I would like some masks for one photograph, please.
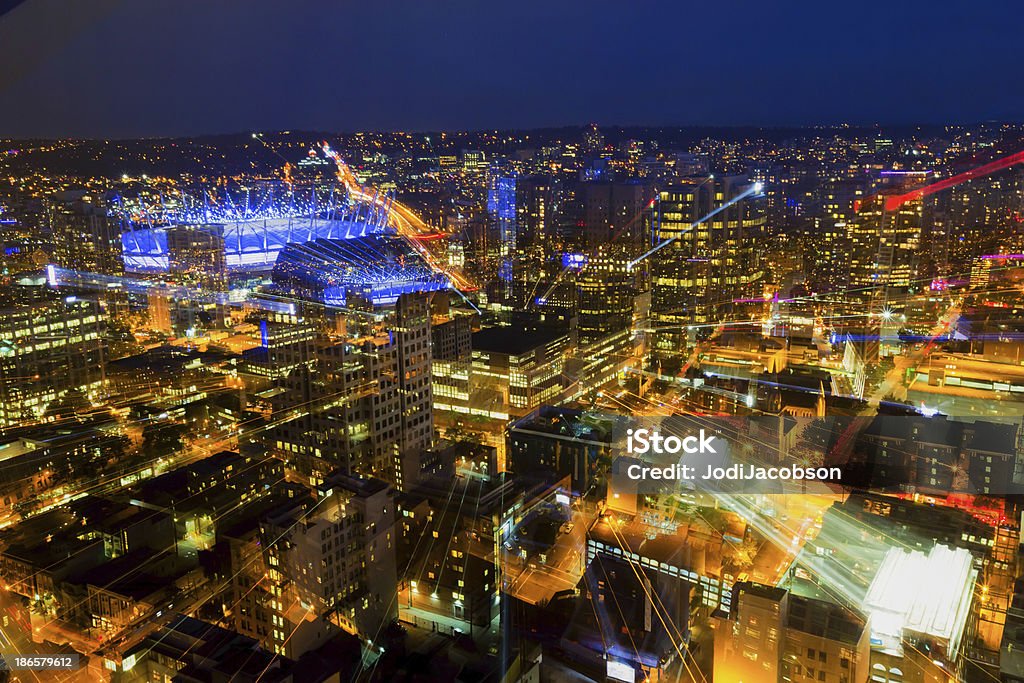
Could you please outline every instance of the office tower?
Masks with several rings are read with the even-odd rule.
[[[53,246],[53,261],[58,265],[69,270],[106,275],[116,275],[123,272],[120,226],[117,221],[98,200],[83,192],[61,192],[44,201],[50,239]]]
[[[462,169],[464,174],[470,177],[481,176],[487,172],[488,166],[486,155],[483,151],[477,151],[463,150],[462,155]]]
[[[268,369],[268,375],[275,378],[285,377],[290,373],[299,369],[312,367],[315,361],[313,355],[313,342],[316,338],[316,325],[293,314],[278,313],[269,315],[260,321],[260,350],[264,356],[260,359]]]
[[[430,314],[426,294],[401,295],[393,308],[383,311],[373,327],[338,340],[323,336],[313,340],[302,336],[293,343],[298,346],[286,355],[291,358],[311,357],[310,367],[298,362],[294,371],[274,383],[279,392],[272,398],[275,414],[290,416],[267,432],[265,443],[293,466],[315,486],[335,470],[373,474],[403,490],[416,479],[419,453],[431,445],[433,436]],[[285,354],[284,345],[278,353]]]
[[[753,185],[743,176],[709,177],[698,179],[690,179],[661,191],[654,209],[652,229],[652,246],[666,244],[649,257],[652,298],[651,310],[653,319],[663,325],[685,326],[707,324],[732,307],[733,299],[758,295],[763,273],[760,255],[766,223],[763,201],[755,194]],[[717,210],[716,214],[705,220],[700,220]]]
[[[488,255],[498,265],[496,274],[498,289],[495,293],[499,301],[511,306],[525,305],[543,277],[547,253],[559,234],[560,206],[558,190],[553,179],[544,175],[502,175],[501,167],[492,167],[488,195],[488,211],[491,221],[491,230],[496,240]]]
[[[804,258],[808,272],[808,284],[812,292],[817,293],[845,292],[849,284],[850,244],[846,222],[827,220],[811,235]],[[821,297],[829,302],[833,300],[828,297]]]
[[[599,247],[595,254],[589,257],[577,280],[578,303],[577,307],[579,344],[587,346],[613,334],[629,330],[633,320],[637,289],[635,285],[636,275],[629,269],[630,257],[628,253],[611,245]]]
[[[146,294],[148,320],[147,329],[171,336],[174,331],[172,316],[172,296],[169,288],[153,286]]]
[[[543,174],[517,177],[515,190],[516,202],[515,236],[511,273],[511,295],[509,303],[516,307],[526,306],[545,275],[545,266],[555,230],[555,187],[553,179]]]
[[[856,216],[854,208],[863,198],[866,183],[860,178],[848,178],[841,174],[836,174],[823,182],[820,192],[820,210],[813,220],[806,238],[804,258],[807,267],[808,283],[813,293],[844,292],[849,284],[850,245],[847,226]],[[822,297],[829,302],[834,301],[835,297]]]
[[[555,195],[555,183],[551,177],[544,175],[519,176],[515,183],[516,209],[516,249],[521,250],[532,250],[543,245],[550,238],[554,213]]]
[[[474,413],[507,420],[511,415],[521,416],[545,403],[554,402],[567,389],[568,379],[564,374],[566,359],[574,347],[570,333],[564,330],[548,328],[512,333],[512,327],[490,327],[474,333],[472,339],[472,355],[471,398]]]
[[[396,379],[397,405],[400,415],[398,449],[393,461],[396,474],[395,485],[402,491],[412,483],[403,479],[417,476],[419,472],[403,472],[401,461],[402,454],[417,454],[431,445],[433,438],[433,389],[431,375],[432,351],[430,297],[424,294],[406,295],[401,296],[396,303],[393,324],[389,329],[394,342],[398,375]],[[382,415],[386,409],[382,404]]]
[[[432,372],[432,391],[435,409],[464,413],[469,412],[470,378],[472,359],[472,348],[471,341],[473,316],[454,311],[449,307],[447,298],[439,294],[435,299],[435,312],[431,326]]]
[[[642,242],[642,236],[646,227],[644,212],[651,197],[649,187],[638,182],[590,182],[581,184],[579,191],[582,196],[584,242],[589,250],[614,240],[618,244],[638,248]]]
[[[887,206],[887,198],[895,198],[894,194],[886,193],[875,197],[863,204],[856,216],[848,225],[851,258],[850,263],[850,285],[857,299],[867,301],[877,299],[879,295],[884,299],[888,290],[904,291],[916,281],[922,232],[922,201],[918,199],[901,202],[896,206]]]
[[[227,272],[225,254],[225,244],[223,227],[218,225],[189,226],[179,225],[171,227],[166,230],[169,273],[180,284],[213,292],[224,292],[227,287]]]
[[[496,279],[499,291],[494,292],[499,300],[511,299],[511,282],[518,241],[516,202],[516,176],[497,166],[491,166],[490,173],[487,208],[490,219],[486,249],[486,261],[479,269],[487,280]]]
[[[868,363],[875,362],[879,355],[890,355],[898,349],[898,335],[904,296],[909,291],[927,286],[918,282],[922,231],[922,199],[899,201],[896,194],[886,193],[875,197],[861,206],[857,216],[848,226],[850,249],[850,299],[867,307],[870,316],[863,319],[864,326],[859,330],[861,357]]]
[[[168,295],[171,328],[176,334],[190,336],[205,330],[224,327],[227,310],[226,294],[228,286],[223,225],[178,225],[166,229],[168,274],[173,282],[183,288]]]
[[[453,154],[443,154],[438,156],[437,161],[439,170],[443,173],[454,173],[458,166],[458,157]]]
[[[107,315],[96,301],[72,296],[63,296],[45,288],[41,277],[21,285],[13,285],[0,292],[0,425],[12,425],[41,418],[49,405],[73,391],[99,396],[105,380],[104,368],[106,347],[104,337]]]

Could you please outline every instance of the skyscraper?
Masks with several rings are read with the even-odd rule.
[[[850,282],[851,288],[859,292],[858,298],[864,300],[875,299],[877,291],[893,288],[906,289],[916,280],[922,231],[922,201],[918,199],[905,202],[896,207],[886,207],[886,199],[894,195],[886,193],[873,198],[862,206],[856,217],[848,225],[851,252],[850,271],[851,275]]]
[[[75,390],[85,393],[101,389],[105,376],[105,337],[106,313],[96,301],[70,296],[62,296],[45,288],[41,277],[21,285],[13,285],[0,293],[0,425],[7,426],[39,418],[50,403]]]
[[[331,635],[343,630],[370,641],[397,616],[397,581],[394,495],[385,481],[336,474],[316,489],[316,500],[289,500],[268,511],[258,520],[258,531],[240,526],[228,532],[236,608],[234,615],[237,630],[261,640],[270,651],[294,658],[323,644]]]
[[[492,276],[496,275],[498,284],[502,286],[504,292],[498,292],[499,298],[504,298],[510,295],[514,257],[517,246],[516,183],[516,175],[504,173],[504,169],[492,167],[490,173],[487,209],[490,217],[491,233],[494,238],[488,246],[487,259],[497,271],[492,273],[491,268],[482,268],[483,274]]]
[[[51,240],[53,244],[53,261],[62,267],[70,270],[107,275],[115,275],[124,272],[121,257],[121,238],[118,222],[111,216],[100,202],[84,192],[69,191],[56,194],[45,201],[45,210]]]
[[[638,182],[588,182],[581,185],[583,212],[584,241],[588,248],[593,248],[614,239],[619,244],[638,246],[642,240],[646,204],[650,199],[649,188]]]
[[[633,320],[635,299],[638,290],[635,286],[636,275],[629,268],[630,257],[624,249],[616,249],[614,245],[607,245],[588,258],[587,264],[580,273],[577,281],[578,303],[578,331],[580,346],[586,346],[617,332],[622,332],[629,329]]]
[[[321,484],[333,470],[371,474],[404,490],[416,476],[419,453],[430,446],[433,438],[430,317],[427,295],[404,295],[370,328],[339,340],[324,336],[313,339],[298,337],[293,344],[312,347],[291,352],[288,356],[314,358],[311,368],[302,365],[275,383],[280,391],[273,399],[275,413],[291,416],[267,432],[265,444],[294,465],[313,485]]]
[[[649,257],[652,298],[652,316],[656,323],[672,326],[702,325],[710,322],[720,313],[731,308],[735,298],[758,295],[757,288],[763,276],[760,255],[766,222],[763,202],[755,195],[753,185],[745,176],[709,177],[698,179],[691,179],[661,191],[654,209],[652,228],[652,246],[665,245]]]
[[[584,129],[583,136],[583,149],[584,153],[589,154],[597,152],[604,148],[605,140],[596,123],[591,123]]]
[[[179,294],[170,298],[171,324],[177,334],[188,334],[202,328],[219,328],[224,326],[226,312],[226,295],[228,283],[223,226],[218,225],[188,226],[179,225],[168,228],[166,232],[169,274],[176,283],[183,286],[189,293],[186,297]]]

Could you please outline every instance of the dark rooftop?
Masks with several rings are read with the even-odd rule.
[[[512,355],[522,355],[567,335],[564,331],[548,330],[514,330],[510,327],[492,327],[483,329],[472,334],[472,347],[474,351],[482,351]]]
[[[861,639],[866,623],[863,617],[852,613],[848,608],[829,602],[794,595],[790,597],[787,618],[789,628],[798,630],[809,634],[852,645],[857,644]]]
[[[108,365],[112,369],[129,372],[148,369],[166,373],[180,372],[184,366],[198,359],[204,365],[217,364],[235,356],[214,350],[201,351],[166,345],[151,349],[139,354],[111,361]]]

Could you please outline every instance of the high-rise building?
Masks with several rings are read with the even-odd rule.
[[[583,153],[588,154],[595,153],[603,149],[605,144],[605,140],[596,123],[591,123],[583,130]]]
[[[922,200],[912,200],[902,203],[897,207],[886,207],[886,200],[894,195],[882,194],[864,203],[857,215],[848,225],[851,258],[849,266],[850,274],[850,285],[860,300],[874,300],[879,294],[884,298],[888,289],[907,289],[916,279],[922,232]]]
[[[924,288],[928,284],[918,282],[921,249],[923,204],[920,198],[902,202],[897,206],[889,206],[889,200],[894,194],[886,192],[864,203],[855,219],[848,224],[850,252],[850,299],[866,306],[871,316],[862,319],[864,327],[858,330],[860,353],[866,362],[876,362],[878,355],[890,355],[897,349],[903,294],[915,287]]]
[[[486,155],[483,151],[475,150],[463,150],[462,155],[462,168],[464,173],[469,176],[479,176],[486,172],[488,167]]]
[[[397,619],[397,581],[394,495],[385,481],[336,474],[315,489],[315,499],[286,501],[262,515],[256,528],[242,526],[225,532],[229,541],[236,606],[234,616],[237,630],[260,640],[268,650],[293,658],[318,647],[340,630],[359,635],[365,641],[374,639],[384,626]]]
[[[166,229],[169,272],[175,280],[181,284],[214,292],[224,291],[227,287],[227,269],[226,265],[224,235],[222,226],[216,225],[190,226],[178,225]]]
[[[544,403],[553,401],[568,388],[568,379],[564,374],[566,359],[574,347],[570,332],[557,329],[539,329],[512,334],[512,328],[494,327],[483,329],[473,335],[471,390],[472,413],[506,420],[511,415],[524,415]]]
[[[635,303],[638,290],[635,285],[636,274],[629,269],[630,257],[626,251],[609,246],[599,248],[596,253],[589,257],[577,280],[578,303],[577,307],[579,343],[584,347],[612,334],[628,330],[633,322]]]
[[[546,175],[519,176],[516,180],[516,235],[512,261],[510,304],[517,307],[525,306],[543,278],[556,227],[556,192],[554,180]]]
[[[755,295],[763,276],[760,255],[766,222],[763,202],[756,195],[753,184],[743,176],[709,177],[699,179],[691,179],[661,191],[654,209],[652,225],[652,246],[664,245],[649,257],[652,298],[651,311],[655,322],[671,325],[700,325],[714,320],[717,313],[731,308],[734,299]]]
[[[472,323],[473,319],[470,315],[453,312],[449,309],[434,317],[431,327],[432,365],[432,391],[435,409],[464,413],[469,413],[470,379],[472,360]]]
[[[228,287],[224,232],[222,225],[177,225],[166,229],[168,268],[169,277],[182,288],[168,297],[171,328],[177,334],[191,335],[202,329],[220,328],[224,327],[227,310],[226,294]]]
[[[489,237],[486,248],[486,262],[477,266],[482,275],[496,278],[499,291],[495,292],[499,299],[508,299],[511,295],[511,285],[518,240],[516,202],[516,176],[499,167],[491,167],[487,207],[490,220],[490,230],[485,232]]]
[[[45,208],[53,250],[53,261],[58,265],[69,270],[106,275],[116,275],[123,272],[120,226],[101,203],[84,192],[63,192],[45,200]]]
[[[838,175],[826,179],[820,191],[821,211],[815,216],[806,241],[805,257],[809,285],[814,292],[842,292],[848,287],[850,278],[849,266],[850,256],[850,246],[847,226],[857,216],[853,208],[863,199],[866,182],[860,178],[851,178]]]
[[[543,245],[550,236],[554,214],[555,195],[554,180],[547,175],[534,175],[517,177],[515,186],[516,196],[516,249],[533,249]]]
[[[99,391],[104,383],[106,345],[104,333],[107,317],[105,310],[94,300],[62,295],[45,288],[41,277],[9,288],[0,294],[0,425],[13,425],[25,420],[37,420],[45,411],[48,405],[73,391],[88,393]]]
[[[642,242],[643,231],[645,227],[644,212],[650,199],[648,187],[638,182],[590,182],[581,184],[580,189],[583,208],[583,224],[584,240],[587,247],[592,248],[605,244],[614,239],[616,243],[637,248]]]
[[[401,294],[393,309],[380,310],[372,326],[338,340],[323,336],[313,340],[303,335],[293,343],[305,348],[277,352],[290,358],[312,358],[311,367],[289,361],[296,369],[275,383],[281,391],[272,399],[276,414],[295,416],[268,430],[265,442],[280,455],[293,462],[298,471],[314,485],[322,482],[334,470],[376,475],[402,489],[414,482],[420,452],[431,445],[433,437],[430,310],[426,294]]]

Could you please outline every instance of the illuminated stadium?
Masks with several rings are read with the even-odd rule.
[[[168,229],[181,226],[216,227],[223,238],[226,269],[233,272],[257,272],[271,270],[279,255],[287,245],[322,240],[346,240],[388,231],[390,201],[375,196],[357,199],[340,187],[295,190],[288,186],[267,184],[264,188],[201,193],[202,198],[186,193],[161,201],[154,206],[122,206],[117,210],[125,226],[122,233],[123,258],[126,271],[133,273],[161,273],[169,270]]]
[[[319,239],[290,245],[281,250],[272,272],[273,290],[282,295],[313,300],[328,306],[345,306],[353,295],[374,305],[390,305],[403,293],[445,290],[453,286],[445,275],[435,272],[426,261],[401,238],[382,234],[370,234],[346,239]]]

